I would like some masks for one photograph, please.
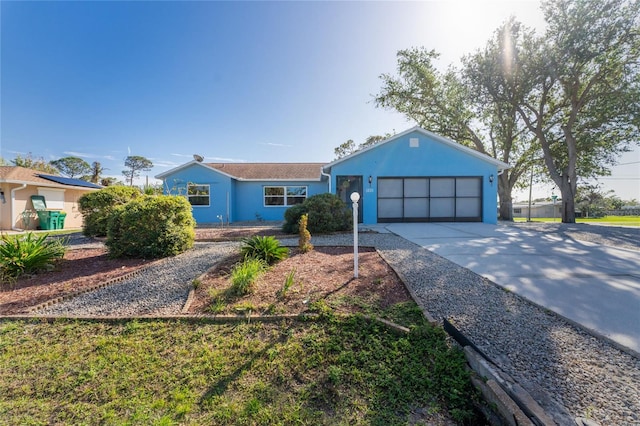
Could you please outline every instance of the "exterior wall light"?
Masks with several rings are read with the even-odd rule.
[[[493,184],[494,180],[494,176],[492,173],[488,178],[489,181],[491,185]]]

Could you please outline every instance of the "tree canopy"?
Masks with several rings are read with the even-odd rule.
[[[125,160],[125,165],[128,169],[121,172],[129,182],[129,186],[133,186],[133,179],[139,177],[141,171],[149,171],[153,167],[153,163],[145,157],[139,156],[128,156]]]
[[[547,173],[560,190],[563,203],[563,222],[575,223],[575,202],[578,180],[607,174],[619,155],[640,139],[640,1],[606,0],[595,2],[576,0],[558,0],[543,3],[543,10],[548,27],[546,32],[539,42],[531,46],[521,71],[522,78],[530,82],[524,102],[510,102],[517,108],[519,115],[540,144]]]
[[[88,163],[84,160],[78,157],[70,156],[51,161],[50,164],[58,170],[64,175],[73,178],[84,175],[89,172],[91,168]]]
[[[446,72],[439,72],[433,62],[439,54],[422,48],[398,51],[398,76],[382,74],[383,88],[375,100],[377,106],[394,109],[414,120],[421,126],[508,163],[513,167],[499,177],[500,214],[503,219],[511,216],[511,191],[525,172],[543,161],[546,172],[560,190],[563,202],[563,222],[575,222],[574,198],[578,179],[606,175],[619,154],[640,140],[640,89],[639,0],[604,0],[596,2],[581,0],[557,0],[544,2],[542,7],[547,25],[546,31],[541,37],[512,18],[501,26],[484,49],[464,58],[462,69],[449,68]]]
[[[355,152],[376,144],[392,136],[388,133],[384,136],[378,135],[374,135],[370,136],[362,143],[356,146],[354,141],[351,138],[334,149],[334,153],[336,157],[335,160],[345,157]]]
[[[24,158],[22,155],[18,154],[11,162],[13,165],[39,171],[50,174],[55,175],[59,174],[58,169],[53,166],[42,158],[34,158],[30,152]]]

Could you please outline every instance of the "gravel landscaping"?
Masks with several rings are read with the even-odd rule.
[[[436,320],[448,319],[508,374],[515,379],[561,424],[570,424],[575,417],[584,417],[603,425],[640,425],[640,360],[558,317],[497,286],[490,281],[431,252],[392,234],[360,233],[360,245],[376,247],[417,297],[417,302]],[[197,243],[195,250],[164,261],[131,279],[47,308],[37,313],[46,315],[106,315],[175,314],[179,312],[194,279],[236,248],[239,243]],[[515,224],[535,231],[560,233],[575,238],[640,250],[638,230],[588,225],[567,225],[559,224]],[[315,246],[352,245],[351,234],[314,237],[312,241]],[[297,245],[297,239],[281,240],[286,245]]]

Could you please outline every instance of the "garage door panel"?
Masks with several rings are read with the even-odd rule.
[[[472,218],[481,216],[481,204],[479,198],[456,198],[456,217],[465,218]]]
[[[430,197],[451,197],[455,196],[455,178],[430,178]]]
[[[397,179],[385,178],[378,181],[378,196],[382,198],[391,197],[403,197],[403,179]]]
[[[404,181],[404,197],[429,197],[429,179],[425,178],[405,178]]]
[[[480,197],[481,193],[481,189],[480,180],[476,178],[456,178],[456,197]]]
[[[404,198],[404,218],[424,218],[429,216],[429,199],[425,198]]]
[[[403,199],[380,199],[378,202],[378,217],[382,219],[389,219],[393,218],[395,219],[403,217]]]
[[[455,198],[432,198],[430,201],[430,217],[441,217],[439,218],[446,217],[455,218]]]

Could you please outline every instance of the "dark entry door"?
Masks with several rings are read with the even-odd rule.
[[[347,205],[351,210],[352,206],[352,202],[350,197],[353,192],[358,192],[360,195],[360,200],[358,204],[358,222],[362,224],[363,218],[363,177],[361,176],[336,176],[337,190],[337,194]]]

